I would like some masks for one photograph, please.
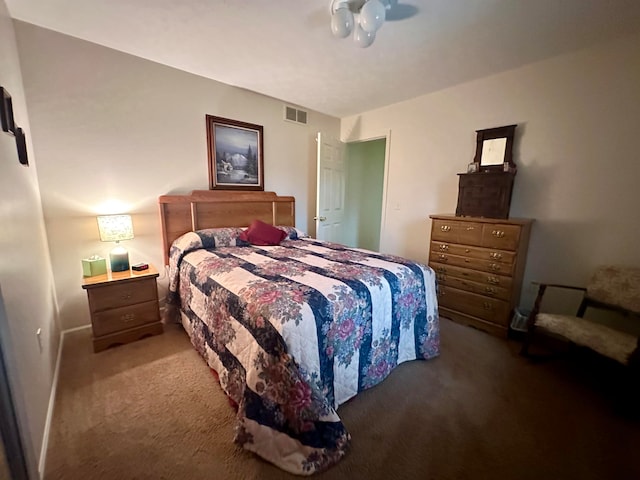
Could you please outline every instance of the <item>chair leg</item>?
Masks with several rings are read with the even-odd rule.
[[[637,346],[630,356],[626,368],[626,374],[624,378],[624,393],[623,391],[625,405],[624,406],[626,415],[636,420],[640,418],[640,337],[637,342]]]
[[[520,355],[527,357],[530,357],[529,348],[533,340],[533,336],[535,331],[535,319],[539,311],[542,298],[546,289],[546,285],[540,285],[537,297],[535,301],[534,306],[527,319],[526,325],[527,327],[527,331],[521,348]]]
[[[534,334],[535,330],[535,325],[528,325],[527,331],[524,337],[523,343],[520,351],[520,355],[526,357],[531,357],[529,349],[533,341]]]
[[[530,338],[531,334],[528,332],[525,337],[520,351],[520,355],[525,357],[529,357],[529,347],[531,342]]]

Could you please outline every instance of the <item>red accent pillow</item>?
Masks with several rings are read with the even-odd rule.
[[[271,225],[256,219],[252,222],[250,226],[240,234],[239,238],[254,245],[264,246],[267,245],[279,245],[282,240],[287,237],[287,233]]]

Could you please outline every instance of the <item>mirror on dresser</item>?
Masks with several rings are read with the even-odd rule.
[[[515,168],[515,164],[513,160],[513,145],[517,124],[481,130],[476,130],[476,153],[473,161],[479,164],[479,172],[492,171],[505,171],[505,163],[508,168]]]

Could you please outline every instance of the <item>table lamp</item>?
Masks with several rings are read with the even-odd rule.
[[[119,272],[129,270],[129,260],[127,250],[118,243],[122,240],[128,240],[134,238],[131,215],[106,215],[104,216],[97,216],[98,227],[101,241],[106,242],[116,242],[116,246],[110,253],[110,266],[112,272]]]

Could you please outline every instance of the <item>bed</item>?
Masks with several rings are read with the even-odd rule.
[[[433,358],[439,354],[439,330],[434,272],[427,266],[403,258],[312,239],[294,227],[295,199],[266,192],[193,191],[191,195],[167,195],[159,197],[165,260],[169,268],[168,309],[185,329],[193,345],[217,375],[222,388],[236,408],[235,442],[292,474],[307,475],[324,470],[338,462],[347,453],[351,438],[337,413],[338,407],[361,391],[379,384],[398,365],[409,360]],[[254,235],[258,226],[278,238],[265,242]]]

